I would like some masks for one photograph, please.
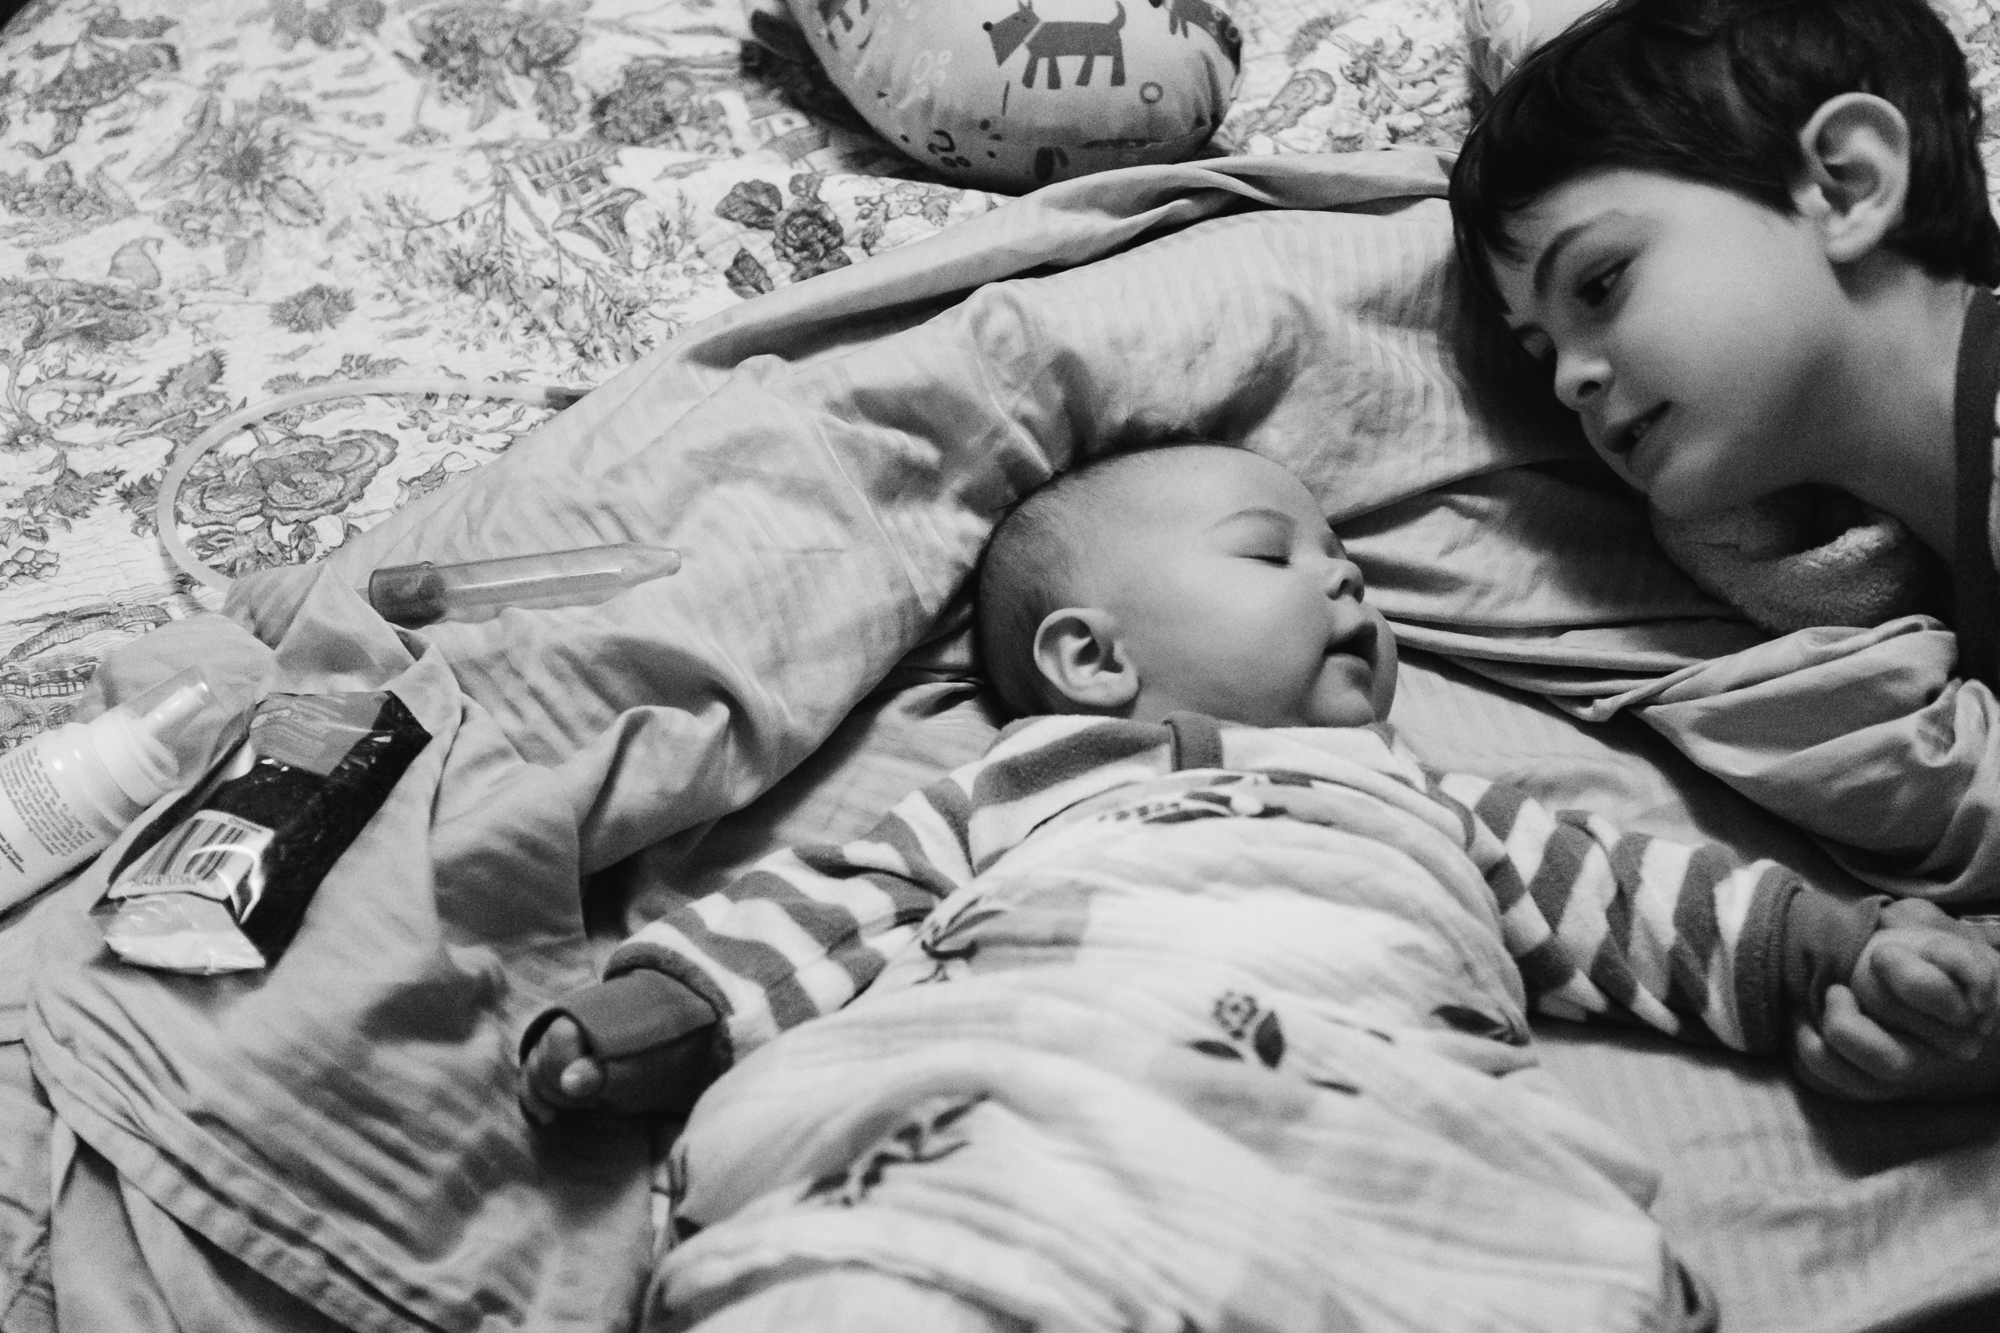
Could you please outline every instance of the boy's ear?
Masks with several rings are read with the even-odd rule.
[[[1117,712],[1136,699],[1139,684],[1136,670],[1118,642],[1116,618],[1103,609],[1071,607],[1052,611],[1042,620],[1033,641],[1033,656],[1037,668],[1062,696],[1085,710]]]
[[[1902,219],[1910,179],[1910,136],[1906,118],[1894,105],[1875,95],[1855,92],[1838,95],[1822,104],[1798,134],[1805,172],[1792,189],[1798,210],[1819,228],[1826,254],[1834,263],[1849,263],[1868,255]]]

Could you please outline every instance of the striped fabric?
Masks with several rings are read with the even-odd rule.
[[[1164,823],[1283,814],[1390,840],[1440,884],[1484,896],[1474,915],[1492,919],[1535,1008],[1566,1018],[1610,1017],[1751,1052],[1772,1051],[1781,1041],[1787,910],[1805,885],[1773,861],[1741,862],[1719,847],[1691,847],[1621,830],[1593,814],[1545,809],[1509,787],[1466,775],[1425,770],[1387,728],[1274,730],[1223,726],[1220,768],[1177,772],[1175,732],[1167,725],[1067,716],[1031,719],[1006,731],[985,756],[904,799],[866,835],[847,844],[773,854],[726,889],[669,911],[637,932],[611,959],[610,975],[649,966],[677,976],[716,1006],[738,1057],[806,1019],[843,1007],[880,974],[892,955],[910,945],[934,907],[1040,835],[1091,820]]]

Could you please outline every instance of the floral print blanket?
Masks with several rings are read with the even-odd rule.
[[[0,747],[66,720],[105,650],[217,602],[164,556],[153,532],[158,488],[170,455],[232,412],[302,387],[380,376],[515,380],[588,388],[704,317],[987,211],[1003,197],[960,188],[886,146],[850,111],[813,64],[778,0],[745,11],[729,0],[233,0],[188,7],[154,0],[34,0],[0,32],[0,722]],[[482,398],[371,398],[328,401],[266,418],[202,462],[178,496],[179,529],[198,557],[225,574],[317,560],[403,503],[492,458],[547,415],[546,408]],[[1235,14],[1245,39],[1244,76],[1214,152],[1275,153],[1454,142],[1466,123],[1465,65],[1457,0],[1254,0]]]

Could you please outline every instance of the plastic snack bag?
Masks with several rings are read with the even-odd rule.
[[[109,947],[127,962],[163,970],[201,974],[260,969],[273,964],[292,939],[321,880],[383,803],[430,736],[400,700],[386,691],[321,695],[271,695],[258,703],[245,735],[202,781],[136,835],[113,870],[103,904],[110,912],[103,931]]]

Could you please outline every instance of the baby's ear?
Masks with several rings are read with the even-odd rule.
[[[1033,656],[1037,669],[1062,697],[1086,712],[1118,712],[1128,707],[1137,695],[1139,684],[1136,670],[1119,643],[1115,616],[1103,609],[1071,607],[1053,611],[1043,619],[1034,637]]]
[[[1895,106],[1879,96],[1858,92],[1841,94],[1823,103],[1798,133],[1804,173],[1791,190],[1798,210],[1819,228],[1826,253],[1834,263],[1850,263],[1871,253],[1903,219],[1910,174],[1910,135],[1907,120]]]

